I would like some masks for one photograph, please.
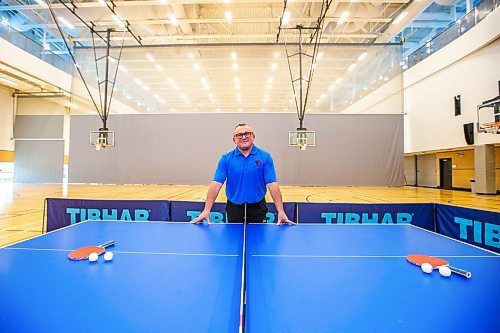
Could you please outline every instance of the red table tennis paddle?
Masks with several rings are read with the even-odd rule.
[[[89,255],[92,253],[96,253],[99,255],[103,253],[107,247],[113,246],[115,243],[114,239],[98,246],[88,246],[77,249],[68,254],[68,258],[72,260],[83,260],[88,259]]]
[[[471,278],[472,273],[465,270],[450,266],[448,262],[442,259],[425,255],[417,254],[412,254],[407,256],[407,260],[411,263],[420,266],[424,263],[430,264],[434,269],[438,268],[442,266],[446,266],[454,273],[458,275],[462,276],[466,278]]]

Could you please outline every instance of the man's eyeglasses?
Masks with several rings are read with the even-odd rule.
[[[254,132],[246,132],[242,133],[238,133],[234,135],[236,138],[241,139],[244,137],[246,138],[250,137],[253,133]]]

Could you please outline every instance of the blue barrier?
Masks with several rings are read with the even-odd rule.
[[[178,222],[188,222],[197,217],[198,217],[203,210],[205,204],[204,202],[184,201],[171,201],[170,204],[171,217],[171,221]],[[215,202],[211,210],[210,219],[212,223],[226,223],[225,203]]]
[[[496,212],[479,210],[475,209],[459,207],[441,204],[437,204],[437,214],[436,216],[437,232],[443,235],[474,245],[499,253],[500,253],[500,213]]]
[[[434,219],[434,204],[407,203],[405,204],[377,204],[355,203],[298,203],[298,210],[300,223],[315,223],[338,224],[412,224],[433,231],[435,230]]]
[[[76,199],[46,198],[47,216],[46,231],[51,231],[85,220],[112,220],[135,221],[170,221],[170,210],[168,201],[150,200],[98,200]]]
[[[433,203],[405,203],[401,204],[393,203],[382,204],[362,203],[303,203],[285,202],[284,207],[289,219],[303,223],[348,224],[410,224],[496,252],[500,252],[500,213]],[[46,198],[47,216],[46,231],[52,231],[88,219],[136,221],[164,221],[187,222],[198,216],[204,208],[205,202],[183,201],[147,200],[98,200]],[[226,223],[225,203],[215,203],[211,212],[211,222],[216,223]],[[277,213],[274,203],[268,203],[268,223],[276,223]]]
[[[204,202],[182,201],[170,201],[171,220],[177,222],[187,222],[199,216],[199,215],[203,210],[204,206]],[[226,223],[227,219],[225,211],[225,203],[218,202],[213,205],[210,216],[211,223]],[[284,204],[284,209],[289,219],[294,220],[296,219],[296,204],[289,202]],[[268,223],[274,223],[277,218],[277,212],[274,203],[267,203],[268,210],[267,217]]]

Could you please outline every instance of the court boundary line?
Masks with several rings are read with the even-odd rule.
[[[37,235],[0,247],[0,249],[6,249],[20,243],[53,233],[85,223],[94,222],[96,223],[101,222],[140,223],[151,223],[149,222],[168,224],[189,224],[207,226],[220,225],[224,226],[227,225],[242,225],[242,223],[213,223],[209,225],[206,223],[178,222],[166,221],[132,221],[110,220],[85,220],[58,229]],[[336,224],[314,223],[299,223],[295,225],[284,225],[285,227],[304,226],[310,225],[311,226],[359,226],[386,226],[399,227],[408,226],[448,239],[492,254],[496,256],[500,256],[500,254],[493,251],[482,248],[476,245],[472,244],[443,235],[433,231],[428,230],[410,223],[400,224]],[[282,227],[281,225],[262,223],[256,223],[248,225],[260,225]]]
[[[26,241],[30,240],[47,235],[53,233],[72,227],[86,223],[90,223],[93,222],[97,223],[104,222],[109,222],[132,223],[148,223],[150,222],[168,224],[182,224],[205,225],[209,225],[205,223],[201,224],[201,223],[197,224],[189,222],[183,222],[161,221],[134,221],[112,220],[91,220],[87,219],[76,223],[65,226],[55,230],[50,231],[43,233],[14,242],[0,247],[0,249],[4,249]],[[228,223],[212,223],[212,225],[231,225]],[[230,223],[233,225],[242,225],[242,223]]]
[[[465,242],[451,237],[437,233],[438,232],[431,231],[421,227],[414,225],[409,224],[413,227],[419,229],[423,231],[428,232],[441,237],[460,243],[465,245],[470,246],[483,251],[493,254],[496,256],[500,256],[500,254],[495,252],[494,251],[482,248],[476,245]]]
[[[63,230],[77,225],[80,223],[85,223],[89,221],[90,220],[86,220],[73,224],[71,224],[67,226],[48,232],[43,233],[43,232],[39,235],[38,235],[21,240],[18,241],[4,246],[2,247],[0,247],[0,249],[5,249],[11,246],[30,240],[46,235]]]
[[[241,257],[241,254],[228,254],[206,253],[200,253],[166,252],[159,252],[137,251],[113,251],[111,252],[122,254],[136,254],[159,255],[183,256],[195,256],[218,257]],[[65,252],[70,252],[74,250],[61,249],[53,248],[34,248],[12,247],[10,248],[5,248],[5,250],[11,250],[30,251]]]

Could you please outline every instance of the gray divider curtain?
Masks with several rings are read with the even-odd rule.
[[[89,131],[100,128],[100,119],[96,116],[71,115],[69,182],[81,183],[158,184],[208,184],[211,180],[221,154],[233,149],[232,132],[237,123],[247,123],[252,126],[256,135],[255,145],[273,154],[279,183],[286,185],[343,185],[366,186],[402,186],[404,178],[403,114],[315,114],[307,115],[305,122],[307,129],[316,131],[316,147],[309,147],[305,152],[296,147],[288,147],[288,131],[296,129],[298,120],[296,114],[259,114],[255,113],[199,114],[168,114],[112,115],[108,121],[109,129],[115,131],[115,147],[109,147],[98,151],[89,144]]]

